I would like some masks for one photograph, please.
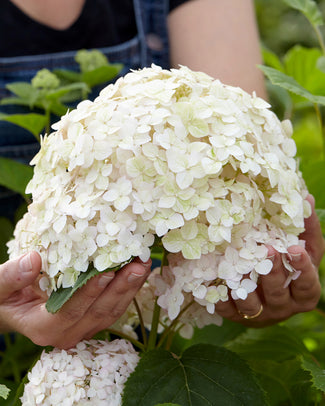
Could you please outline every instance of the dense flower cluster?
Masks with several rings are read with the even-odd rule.
[[[170,264],[156,282],[160,306],[167,310],[170,319],[176,318],[188,293],[210,313],[214,313],[214,304],[219,300],[227,300],[229,287],[233,298],[245,299],[256,287],[258,275],[270,272],[273,263],[267,258],[267,243],[284,254],[290,245],[299,243],[298,235],[304,230],[304,218],[310,214],[310,204],[306,201],[307,191],[294,158],[296,152],[290,121],[280,122],[265,101],[238,88],[227,86],[202,73],[194,72],[185,67],[169,71],[153,66],[126,75],[104,89],[94,102],[84,101],[52,127],[57,130],[43,139],[40,151],[32,162],[35,166],[34,176],[27,188],[27,193],[32,193],[33,201],[23,219],[17,224],[14,240],[9,243],[9,253],[14,257],[30,249],[37,249],[42,256],[44,271],[50,276],[50,289],[73,286],[79,274],[92,266],[101,272],[137,256],[146,261],[157,236],[170,255]]]
[[[125,382],[138,363],[139,357],[130,343],[124,340],[115,340],[111,342],[92,340],[79,342],[76,347],[66,351],[55,348],[49,352],[43,351],[42,355],[28,375],[28,382],[25,387],[21,401],[23,406],[59,406],[84,406],[88,405],[95,406],[120,406]]]

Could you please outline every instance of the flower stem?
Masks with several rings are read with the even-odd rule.
[[[156,297],[154,307],[153,315],[152,319],[150,332],[148,341],[147,350],[151,350],[155,348],[157,339],[160,314],[160,307],[157,302],[158,301],[158,297]],[[163,256],[161,261],[161,265],[160,274],[162,274],[162,270],[164,265],[167,259],[167,253],[165,249],[163,249]]]
[[[323,125],[321,113],[318,105],[316,103],[314,106],[316,114],[316,115],[319,125],[322,136],[322,140],[323,158],[325,155],[325,137]]]
[[[133,301],[136,308],[139,319],[143,341],[144,347],[147,347],[147,335],[143,319],[142,315],[141,310],[135,297],[133,300]]]
[[[144,345],[139,341],[126,334],[123,333],[117,330],[112,329],[108,328],[107,331],[111,334],[116,335],[129,341],[134,345],[137,347],[142,351],[146,350],[145,349]]]
[[[156,297],[154,307],[154,309],[150,332],[147,346],[147,350],[151,350],[155,348],[157,337],[158,329],[160,314],[160,307],[157,302],[158,301],[158,297]]]
[[[323,38],[320,30],[318,26],[313,26],[314,29],[319,43],[321,49],[324,55],[325,55],[325,47]]]
[[[173,329],[177,323],[181,315],[185,313],[186,310],[194,303],[194,299],[188,303],[179,313],[178,315],[173,321],[164,331],[157,345],[157,348],[159,348],[163,343],[166,338],[173,330]]]

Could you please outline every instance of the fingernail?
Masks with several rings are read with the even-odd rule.
[[[301,258],[301,253],[294,254],[290,253],[290,255],[289,259],[293,262],[298,262]]]
[[[139,278],[143,277],[145,275],[141,274],[131,273],[128,278],[128,282],[131,283],[136,281],[140,279]]]
[[[20,271],[24,273],[31,272],[32,270],[31,254],[29,253],[28,253],[20,259],[19,263],[19,267]]]
[[[106,287],[109,283],[114,278],[115,274],[114,272],[110,272],[103,274],[98,280],[98,287],[102,288]]]

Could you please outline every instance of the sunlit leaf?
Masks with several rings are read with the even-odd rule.
[[[293,138],[296,144],[297,148],[297,155],[302,166],[306,163],[314,162],[319,161],[323,159],[323,135],[317,118],[313,111],[306,111],[299,120],[295,120]]]
[[[302,12],[310,22],[313,26],[318,26],[323,24],[324,22],[322,16],[322,14],[317,4],[314,0],[282,0],[289,6]]]
[[[264,47],[262,47],[262,54],[263,60],[265,65],[271,67],[280,71],[284,71],[284,67],[280,59],[275,53],[268,49]]]
[[[275,69],[269,67],[263,66],[259,66],[260,68],[273,84],[280,86],[293,93],[299,95],[313,103],[318,104],[325,105],[325,96],[315,95],[311,93],[297,82],[295,79]]]
[[[322,224],[325,224],[325,209],[317,209],[315,210],[317,215],[319,219]]]
[[[322,54],[321,50],[317,48],[306,48],[298,45],[291,48],[286,54],[284,59],[285,69],[285,73],[289,76],[293,77],[299,84],[313,94],[321,95],[325,95],[325,73],[319,70],[317,63]]]
[[[325,55],[324,57],[323,55],[319,57],[316,64],[317,68],[324,73],[325,73]]]
[[[321,209],[325,208],[325,197],[324,188],[325,166],[325,161],[319,161],[317,162],[313,162],[305,163],[301,166],[301,170],[307,186],[310,193],[314,196],[315,200],[315,205],[317,209]]]

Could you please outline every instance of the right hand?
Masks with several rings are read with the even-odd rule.
[[[137,259],[122,268],[117,273],[109,272],[98,275],[89,280],[86,285],[79,289],[67,303],[55,314],[49,313],[45,307],[48,296],[39,288],[38,284],[41,268],[41,258],[37,252],[31,252],[16,259],[8,261],[0,266],[0,332],[16,331],[28,337],[36,344],[43,346],[49,345],[65,349],[71,348],[83,339],[90,339],[98,332],[112,325],[125,311],[137,292],[150,275],[151,261],[144,263]]]

